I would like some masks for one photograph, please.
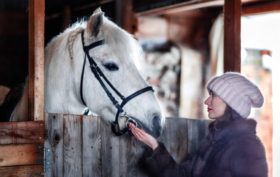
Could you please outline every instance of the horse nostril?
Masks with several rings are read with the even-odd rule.
[[[155,137],[159,137],[161,133],[162,128],[161,125],[161,116],[159,114],[155,114],[154,113],[152,122],[153,124],[153,129]]]

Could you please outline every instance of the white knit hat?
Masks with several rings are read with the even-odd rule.
[[[246,118],[250,115],[251,107],[261,107],[263,104],[264,100],[263,96],[258,87],[246,78],[240,74],[235,72],[227,72],[220,76],[217,76],[211,79],[207,86],[208,91],[212,91],[218,96],[227,104],[244,118]]]

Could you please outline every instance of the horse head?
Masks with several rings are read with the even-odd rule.
[[[164,120],[159,104],[151,88],[147,84],[137,69],[135,62],[143,59],[141,47],[133,37],[104,16],[104,14],[100,9],[96,9],[87,22],[77,23],[65,31],[50,42],[46,48],[45,75],[45,86],[46,112],[80,114],[87,108],[95,114],[99,115],[108,122],[113,123],[112,127],[118,134],[122,134],[127,128],[127,124],[131,122],[136,124],[157,137],[161,132]]]

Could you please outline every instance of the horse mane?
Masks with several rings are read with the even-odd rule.
[[[74,30],[70,32],[70,33],[67,40],[67,46],[71,61],[73,58],[73,52],[74,54],[73,49],[74,42],[76,38],[83,30],[83,28],[78,28]]]
[[[131,55],[127,57],[129,58],[133,58],[137,68],[140,70],[139,66],[141,62],[142,61],[139,60],[144,58],[140,56],[142,56],[143,54],[142,48],[137,44],[136,46],[137,41],[135,40],[134,39],[132,35],[128,33],[124,30],[119,27],[114,23],[104,16],[103,24],[101,28],[101,32],[103,37],[105,37],[105,43],[109,43],[111,48],[113,48],[113,50],[118,50],[120,45],[121,47],[122,45],[123,52],[127,55]],[[50,52],[51,53],[58,48],[57,45],[59,45],[66,37],[67,39],[65,46],[67,48],[69,55],[70,59],[73,59],[73,55],[74,53],[73,48],[75,41],[82,31],[86,29],[86,25],[87,25],[86,21],[82,20],[75,23],[58,35],[51,40],[46,47],[46,51]]]
[[[73,48],[74,42],[77,36],[85,29],[86,23],[85,21],[78,21],[66,29],[61,33],[56,36],[47,44],[46,49],[46,55],[48,52],[53,53],[53,50],[56,50],[57,48],[56,46],[60,44],[63,40],[63,39],[67,38],[66,46],[69,53],[70,58],[73,59]]]

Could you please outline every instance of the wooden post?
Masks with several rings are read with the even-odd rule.
[[[44,34],[45,12],[45,0],[29,0],[29,78],[28,82],[29,86],[28,109],[29,115],[29,119],[34,120],[44,120]]]
[[[240,50],[241,42],[240,38],[241,38],[240,32],[241,26],[241,0],[225,0],[224,9],[224,72],[229,71],[235,71],[240,72],[241,54]]]
[[[116,14],[117,24],[127,31],[128,32],[133,34],[135,31],[133,30],[135,30],[133,26],[135,26],[136,22],[136,18],[133,11],[132,2],[131,0],[121,0],[123,1],[118,1],[118,3],[116,3]]]

